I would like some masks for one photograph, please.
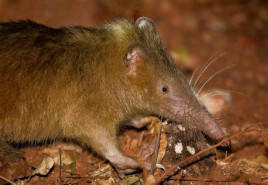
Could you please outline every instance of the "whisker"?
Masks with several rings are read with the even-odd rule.
[[[238,91],[227,89],[221,89],[217,88],[216,90],[211,90],[206,93],[203,95],[200,96],[205,97],[210,96],[219,95],[223,93],[218,91],[229,91],[227,92],[238,94],[245,97],[249,98],[248,95],[247,95],[244,93]]]
[[[215,62],[219,60],[218,59],[222,57],[225,53],[223,53],[219,54],[219,55],[215,57],[211,57],[211,61],[203,68],[197,77],[195,81],[195,82],[192,87],[193,89],[197,86],[199,81],[201,77],[204,73],[205,71],[206,73],[206,71],[210,65],[211,65]]]
[[[230,65],[216,72],[207,79],[199,89],[197,93],[197,96],[199,96],[199,95],[208,82],[212,80],[214,77],[223,72],[235,66],[235,64],[231,64],[233,65]]]
[[[200,96],[203,98],[209,96],[213,96],[221,94],[217,92],[211,92],[209,93],[205,93],[207,94]]]
[[[199,68],[196,68],[191,76],[191,77],[189,81],[189,85],[191,86],[192,81],[195,75]],[[212,59],[218,55],[213,55],[209,57],[208,62],[208,63],[212,60],[214,60]]]
[[[249,98],[249,95],[246,94],[239,91],[234,90],[230,90],[226,89],[232,93],[238,94],[245,97]],[[217,89],[220,90],[225,90],[223,89]]]
[[[196,68],[192,74],[190,79],[189,82],[190,87],[192,82],[192,81],[195,75],[195,73],[196,73],[198,68]]]
[[[209,96],[220,95],[224,93],[225,92],[220,92],[222,91],[226,91],[222,89],[215,89],[217,90],[212,90],[208,91],[205,93],[203,94],[205,95],[198,95],[203,98]]]

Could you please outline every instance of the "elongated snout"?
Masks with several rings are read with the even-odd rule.
[[[215,118],[211,117],[213,116],[205,110],[203,111],[205,112],[198,113],[196,114],[200,114],[199,119],[195,119],[193,123],[191,124],[193,124],[199,129],[211,138],[216,141],[221,141],[225,136],[225,135],[222,129],[219,125]]]
[[[214,117],[206,110],[206,108],[199,104],[191,105],[191,106],[188,104],[184,106],[177,106],[174,104],[169,104],[168,108],[166,107],[162,109],[162,116],[166,117],[174,121],[181,122],[185,122],[194,126],[212,139],[216,141],[221,141],[225,136],[225,135],[222,129],[218,124],[218,123]]]

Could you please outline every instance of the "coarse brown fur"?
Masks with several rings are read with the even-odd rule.
[[[36,142],[63,138],[76,140],[80,143],[92,148],[98,153],[110,161],[119,169],[137,168],[138,164],[134,160],[123,155],[118,148],[116,142],[117,129],[122,122],[138,127],[142,127],[135,121],[142,117],[152,115],[160,115],[178,121],[183,121],[185,117],[185,110],[191,114],[191,119],[196,119],[199,124],[196,125],[201,128],[202,122],[214,122],[202,105],[200,105],[182,74],[176,67],[162,45],[159,37],[152,24],[146,19],[148,25],[143,28],[131,21],[122,19],[98,28],[72,27],[52,28],[29,21],[10,22],[0,23],[0,135],[3,140],[15,142]],[[209,129],[205,128],[204,132],[215,139],[222,138],[221,130],[214,125]],[[164,86],[169,88],[169,95],[164,95],[161,90]],[[125,58],[131,56],[130,60]]]

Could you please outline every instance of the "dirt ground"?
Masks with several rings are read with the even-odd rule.
[[[228,154],[229,158],[225,160],[226,164],[217,165],[220,169],[212,171],[198,179],[213,179],[206,184],[215,184],[218,179],[227,179],[226,182],[217,182],[219,184],[255,184],[268,183],[268,134],[267,130],[268,124],[268,1],[264,0],[187,0],[175,1],[169,0],[163,1],[145,0],[129,1],[119,0],[115,1],[103,0],[26,0],[0,0],[0,21],[30,19],[54,27],[74,25],[97,26],[120,17],[137,18],[141,16],[147,16],[153,19],[164,42],[189,79],[193,73],[197,79],[199,70],[210,62],[214,61],[201,76],[199,88],[209,79],[203,91],[208,92],[212,90],[219,92],[219,97],[224,103],[220,108],[220,113],[215,113],[220,120],[221,125],[228,134],[232,135],[250,126],[262,125],[262,131],[253,132],[232,141],[233,147],[232,153]],[[106,162],[79,147],[71,145],[68,147],[60,143],[66,156],[66,163],[69,167],[63,166],[61,167],[69,172],[69,178],[65,177],[62,184],[132,184],[128,181],[120,181],[117,175]],[[28,162],[33,166],[38,166],[45,156],[58,155],[58,148],[50,145],[23,148]],[[28,184],[59,184],[59,166],[55,166],[48,175],[41,177],[32,177]],[[191,180],[183,183],[188,184],[194,183],[201,184],[200,181]],[[107,170],[104,175],[95,174],[103,170]],[[170,181],[165,184],[178,184],[178,181]],[[218,101],[216,94],[216,98],[208,101]],[[133,184],[138,181],[133,177]],[[17,174],[22,174],[22,168]],[[91,172],[91,179],[87,176]],[[102,181],[98,180],[100,175]]]

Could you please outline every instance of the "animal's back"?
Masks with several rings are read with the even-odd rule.
[[[12,79],[18,72],[20,73],[24,73],[41,70],[42,68],[46,69],[49,64],[55,63],[53,56],[60,53],[62,49],[61,45],[64,35],[64,29],[57,29],[51,28],[29,21],[21,21],[19,22],[9,22],[0,24],[0,58],[1,62],[0,65],[0,69],[1,75],[12,75]]]
[[[80,66],[77,55],[84,56],[80,52],[78,55],[76,50],[82,50],[67,40],[70,35],[70,31],[66,28],[55,29],[29,21],[21,21],[19,22],[9,22],[0,24],[0,116],[0,134],[2,138],[14,141],[32,141],[45,140],[48,138],[55,138],[63,134],[63,119],[66,120],[66,116],[70,116],[72,110],[75,105],[70,103],[71,100],[78,103],[79,95],[78,90],[72,87],[77,85],[77,78],[74,78],[76,72]]]

